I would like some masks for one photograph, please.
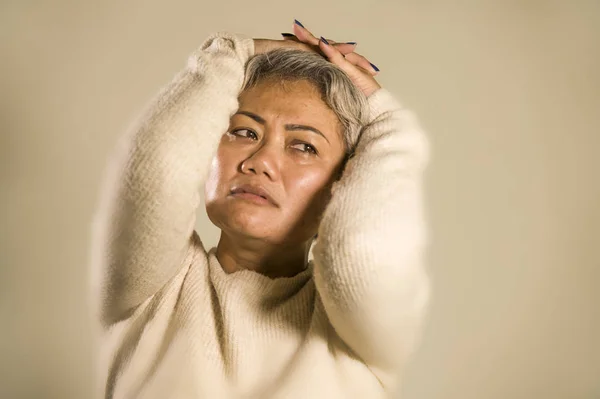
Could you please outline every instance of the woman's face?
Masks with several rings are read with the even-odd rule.
[[[335,113],[323,102],[317,89],[308,81],[276,83],[265,81],[239,94],[239,111],[231,117],[229,129],[222,137],[205,186],[206,207],[209,218],[219,228],[227,233],[261,239],[274,244],[302,244],[316,234],[321,215],[329,200],[331,186],[340,171],[344,156],[344,148],[341,125]]]

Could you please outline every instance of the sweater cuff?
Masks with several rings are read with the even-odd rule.
[[[255,49],[254,39],[246,34],[223,31],[219,31],[211,34],[207,37],[200,47],[200,51],[208,50],[210,52],[214,51],[217,52],[223,49],[223,40],[228,41],[229,46],[225,43],[225,47],[233,48],[240,59],[246,61],[254,55]]]
[[[368,97],[367,96],[367,101],[369,105],[368,123],[370,123],[382,114],[389,111],[401,109],[403,108],[402,104],[396,98],[392,93],[383,87],[378,89]]]

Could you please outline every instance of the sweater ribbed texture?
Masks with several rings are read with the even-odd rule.
[[[304,271],[292,277],[272,279],[247,269],[226,275],[216,257],[214,248],[207,251],[194,230],[200,190],[220,138],[238,107],[237,98],[243,83],[245,64],[254,53],[253,39],[244,35],[222,32],[212,34],[191,56],[187,67],[161,92],[127,134],[122,136],[109,161],[93,226],[91,255],[94,295],[102,337],[99,398],[383,398],[398,390],[401,373],[417,344],[429,294],[429,282],[423,265],[427,239],[422,193],[422,175],[429,158],[429,142],[412,113],[404,108],[386,89],[379,89],[368,98],[370,123],[362,130],[354,156],[350,159],[341,179],[334,185],[332,198],[323,216],[312,259]]]

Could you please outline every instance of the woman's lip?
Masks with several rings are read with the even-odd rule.
[[[230,193],[240,194],[245,193],[253,195],[263,199],[275,206],[279,206],[273,199],[268,190],[267,191],[264,187],[257,183],[253,184],[249,183],[245,183],[237,186],[235,186],[231,189]]]
[[[246,192],[239,192],[237,193],[232,193],[231,196],[259,204],[264,205],[266,204],[273,205],[269,200],[261,196],[254,194]]]

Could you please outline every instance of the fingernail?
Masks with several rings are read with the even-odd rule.
[[[329,43],[325,38],[321,36],[320,38],[322,42],[323,41],[325,44],[329,45]]]
[[[354,42],[346,42],[346,44],[356,45],[358,43]]]
[[[381,70],[374,65],[375,64],[370,63],[370,64],[376,71],[380,71]]]
[[[304,27],[300,21],[299,21],[295,19],[296,20],[294,20],[296,24],[304,28]]]
[[[295,35],[290,33],[281,33],[282,36],[287,37],[295,37]]]

